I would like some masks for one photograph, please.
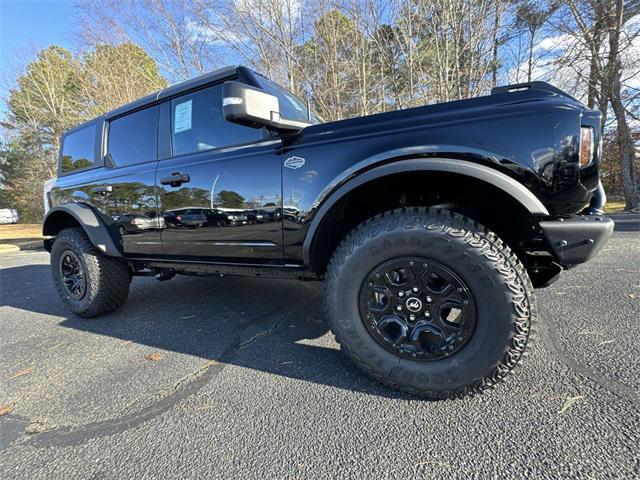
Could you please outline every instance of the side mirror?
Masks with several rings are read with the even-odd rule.
[[[259,89],[234,81],[228,81],[223,84],[223,109],[225,120],[254,128],[268,127],[282,131],[298,131],[310,125],[309,123],[284,119],[280,116],[279,101],[277,97]]]

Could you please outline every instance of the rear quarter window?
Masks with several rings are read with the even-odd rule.
[[[65,173],[77,170],[89,168],[95,166],[95,153],[96,123],[93,124],[68,134],[64,136],[62,142],[61,171]]]

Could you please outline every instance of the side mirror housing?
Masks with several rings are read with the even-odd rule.
[[[227,121],[237,123],[254,128],[268,127],[280,131],[298,131],[310,125],[309,123],[284,119],[280,116],[279,101],[277,97],[257,88],[235,81],[228,81],[223,84],[223,108],[224,116]]]

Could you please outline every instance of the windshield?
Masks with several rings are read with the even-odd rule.
[[[280,112],[282,118],[292,120],[304,122],[308,122],[309,120],[307,113],[307,105],[300,99],[276,83],[261,76],[257,76],[259,82],[262,88],[278,98],[279,102]],[[311,123],[316,124],[324,122],[315,112],[311,111]]]

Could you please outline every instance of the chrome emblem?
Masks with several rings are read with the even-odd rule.
[[[422,303],[420,299],[414,297],[410,298],[406,301],[406,306],[408,310],[412,312],[416,312],[420,311],[422,307]]]
[[[305,164],[305,159],[301,157],[293,156],[285,160],[284,165],[286,167],[292,169],[297,169],[301,167]]]

